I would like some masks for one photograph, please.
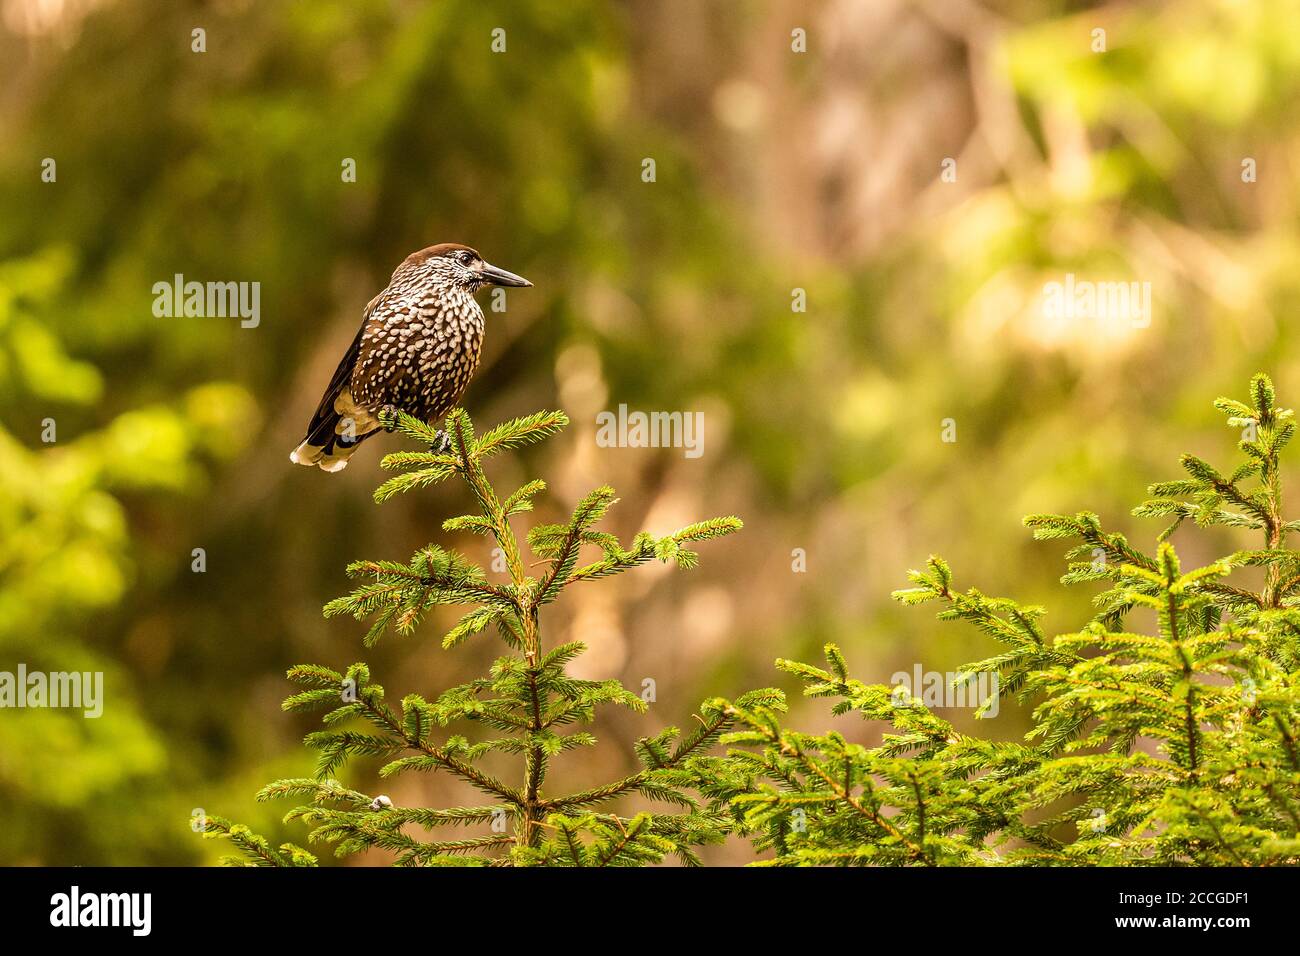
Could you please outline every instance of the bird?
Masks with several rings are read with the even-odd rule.
[[[485,327],[484,313],[473,296],[483,286],[530,287],[532,283],[520,276],[485,262],[475,249],[459,243],[439,243],[412,253],[396,268],[387,287],[365,306],[361,326],[330,380],[300,443],[290,454],[291,462],[333,473],[343,470],[361,443],[386,427],[380,420],[381,413],[399,410],[433,425],[458,403],[478,367]]]

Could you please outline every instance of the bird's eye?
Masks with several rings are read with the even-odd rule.
[[[460,262],[465,265],[469,265],[473,260],[473,255],[467,252],[462,252],[459,257]]]

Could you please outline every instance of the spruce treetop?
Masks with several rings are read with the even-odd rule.
[[[714,743],[733,721],[722,708],[705,705],[685,733],[672,726],[634,745],[642,770],[574,793],[552,795],[544,787],[550,763],[569,751],[597,743],[593,734],[574,727],[592,723],[598,709],[611,705],[642,712],[647,705],[617,680],[585,680],[569,675],[567,668],[586,648],[579,642],[549,644],[542,639],[541,612],[569,587],[621,573],[656,559],[688,569],[697,564],[696,544],[740,530],[741,520],[728,516],[701,521],[660,537],[643,531],[627,543],[595,527],[617,501],[613,489],[599,486],[579,501],[567,523],[534,525],[525,542],[543,569],[531,574],[511,519],[530,511],[546,483],[534,479],[502,498],[487,477],[482,463],[495,454],[543,440],[568,423],[561,412],[542,412],[509,421],[477,436],[467,413],[455,409],[445,421],[449,450],[389,454],[382,464],[397,473],[376,490],[376,501],[459,477],[472,492],[480,510],[444,521],[442,530],[490,536],[501,550],[511,580],[498,584],[465,555],[430,543],[404,562],[383,559],[350,564],[348,573],[362,581],[351,593],[326,604],[325,615],[348,615],[371,622],[362,642],[369,647],[390,632],[408,636],[422,630],[429,611],[447,605],[470,607],[440,641],[446,650],[485,634],[493,634],[507,649],[485,675],[430,697],[410,692],[394,707],[363,662],[341,670],[315,665],[293,666],[287,676],[305,689],[284,701],[286,711],[325,709],[323,728],[305,739],[318,753],[315,777],[275,781],[258,794],[259,801],[289,796],[303,802],[285,817],[309,826],[309,842],[332,844],[339,856],[374,848],[389,851],[398,865],[478,864],[639,865],[673,855],[687,863],[699,862],[694,847],[724,839],[728,815],[701,807],[685,788],[684,761]],[[390,799],[349,788],[336,778],[349,759],[382,757],[381,778],[412,772],[446,772],[469,784],[487,799],[476,806],[436,808],[394,806]],[[275,848],[264,838],[218,817],[206,817],[207,834],[228,839],[243,855],[225,862],[258,865],[313,865],[316,856],[291,843]],[[391,424],[423,445],[439,448],[441,436],[429,425],[399,412]],[[603,808],[625,796],[673,809],[620,814]],[[481,766],[488,755],[508,755],[519,764],[514,777],[495,775]],[[428,835],[457,826],[474,832],[464,837]]]

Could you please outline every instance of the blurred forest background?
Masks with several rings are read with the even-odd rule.
[[[817,660],[822,642],[839,641],[861,679],[884,682],[898,669],[952,670],[991,651],[983,635],[892,604],[887,594],[933,551],[950,558],[962,586],[1049,604],[1048,629],[1071,630],[1086,617],[1089,593],[1061,593],[1059,548],[1033,543],[1019,524],[1024,512],[1092,510],[1144,543],[1159,529],[1127,516],[1148,481],[1173,476],[1182,450],[1223,461],[1235,438],[1208,403],[1265,369],[1287,403],[1300,402],[1300,366],[1291,359],[1297,301],[1300,3],[1278,0],[1174,0],[1145,3],[961,0],[403,2],[399,0],[0,0],[0,669],[105,671],[104,717],[48,709],[0,712],[0,864],[206,863],[222,850],[189,831],[194,807],[243,820],[275,840],[303,835],[251,796],[265,780],[311,772],[301,740],[314,718],[280,713],[287,665],[367,660],[391,696],[435,691],[481,671],[497,649],[484,640],[449,653],[420,638],[361,648],[362,625],[320,617],[355,558],[402,558],[434,539],[486,561],[481,539],[446,540],[438,524],[469,505],[453,485],[376,507],[379,456],[401,442],[381,437],[335,477],[286,460],[365,305],[405,254],[436,241],[463,241],[536,283],[489,317],[485,362],[464,403],[481,427],[546,406],[566,409],[575,424],[544,446],[495,460],[502,485],[540,475],[552,484],[536,520],[556,520],[581,493],[609,481],[622,495],[611,530],[663,532],[710,513],[742,515],[744,533],[708,546],[691,574],[648,569],[570,595],[551,617],[549,638],[588,641],[583,675],[658,682],[658,703],[595,727],[602,744],[570,759],[553,787],[632,770],[631,739],[690,719],[702,698],[782,682],[770,664],[778,656]],[[1068,274],[1152,283],[1151,324],[1044,319],[1043,286]],[[705,411],[705,451],[597,448],[595,414],[618,407]],[[154,282],[186,279],[261,282],[261,323],[152,315]],[[397,803],[458,803],[456,783],[436,776],[399,784]],[[1024,715],[1007,705],[986,732],[1019,735]],[[798,722],[826,726],[824,707],[801,703]],[[1210,556],[1211,540],[1183,555],[1189,565]],[[191,572],[192,549],[206,549],[207,572]],[[843,730],[867,742],[874,728],[851,721]],[[493,28],[506,29],[507,52],[491,52]],[[807,312],[791,312],[794,288],[807,290]],[[956,420],[958,441],[940,441],[943,419]],[[191,52],[193,28],[206,30],[206,53]],[[656,159],[657,182],[641,181],[644,157]],[[791,51],[794,29],[807,30],[807,53]],[[342,182],[343,159],[356,159],[357,182]],[[57,181],[41,181],[44,158],[57,160]],[[1244,159],[1256,160],[1259,181],[1242,182]],[[943,159],[956,159],[956,182],[941,181]],[[44,419],[57,422],[57,442],[41,442]],[[711,857],[744,862],[743,845]]]

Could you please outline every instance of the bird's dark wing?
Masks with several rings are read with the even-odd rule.
[[[356,375],[353,381],[353,398],[368,401],[372,406],[390,404],[404,412],[418,418],[427,419],[422,403],[423,397],[420,387],[422,371],[416,362],[417,354],[408,350],[414,347],[403,338],[398,344],[390,337],[377,335],[360,343],[355,359]],[[410,303],[398,303],[384,316],[387,323],[403,324],[426,316]]]
[[[335,371],[311,419],[304,441],[314,445],[324,445],[333,434],[339,417],[334,407],[335,401],[342,390],[346,388],[360,352],[368,321],[380,297],[376,295],[364,308],[361,326]]]

